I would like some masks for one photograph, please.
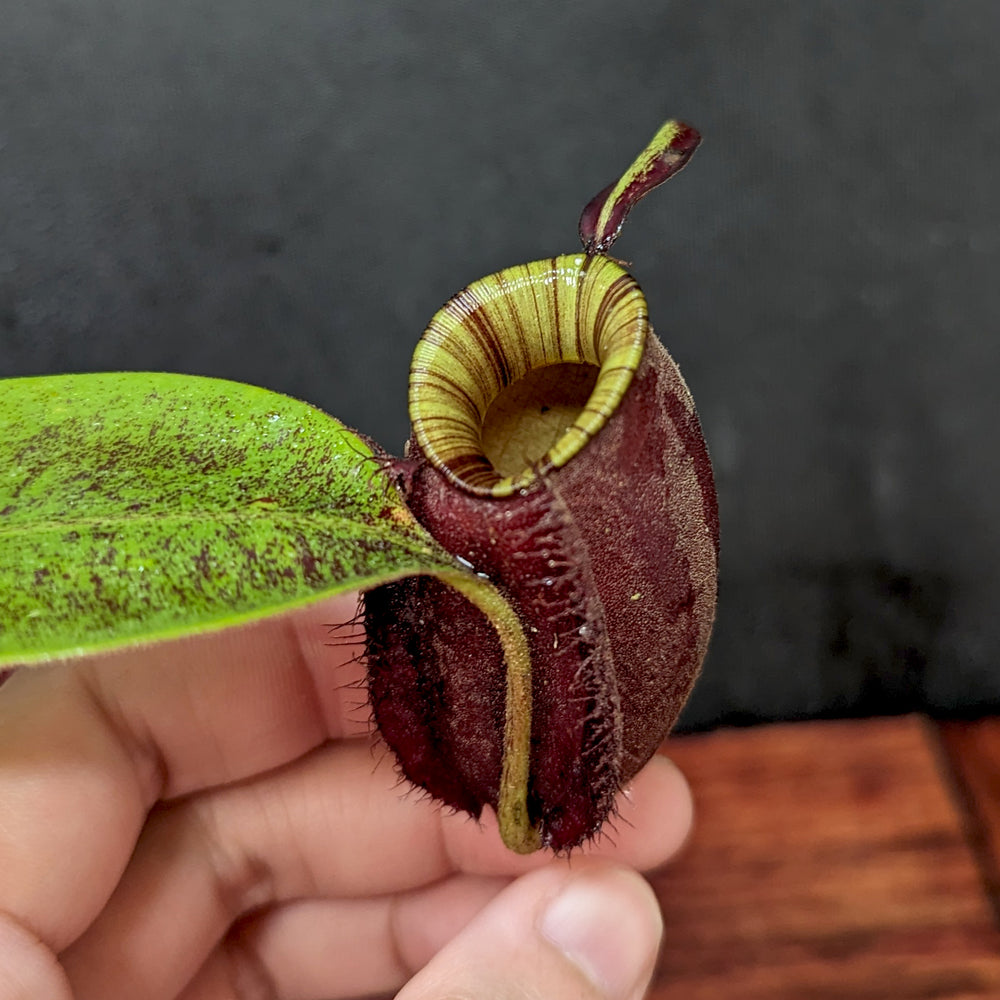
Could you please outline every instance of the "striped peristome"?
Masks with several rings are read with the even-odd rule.
[[[420,451],[445,474],[476,494],[507,497],[541,474],[563,465],[598,432],[625,394],[641,358],[648,326],[646,301],[637,283],[620,265],[604,257],[575,254],[518,265],[476,281],[452,298],[433,318],[414,352],[410,385],[410,412],[413,434]],[[574,422],[536,464],[510,476],[501,476],[482,452],[480,435],[487,410],[502,390],[534,370],[561,363],[589,364],[599,369],[595,388]]]

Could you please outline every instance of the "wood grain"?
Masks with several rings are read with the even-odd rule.
[[[994,717],[973,721],[950,721],[939,724],[941,745],[967,812],[970,839],[979,856],[985,882],[996,912],[1000,914],[1000,719]]]
[[[695,792],[696,832],[682,857],[653,881],[667,921],[665,943],[651,997],[655,1000],[718,998],[825,1000],[1000,997],[1000,937],[964,825],[935,753],[936,739],[925,720],[911,718],[790,724],[679,737],[665,747],[688,777]]]

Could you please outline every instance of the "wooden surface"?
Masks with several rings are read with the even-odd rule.
[[[680,859],[653,881],[666,917],[665,944],[651,994],[652,1000],[791,1000],[1000,998],[1000,936],[994,903],[1000,852],[1000,726],[998,722],[938,725],[915,716],[893,719],[787,724],[674,738],[665,748],[691,781],[696,801],[696,833]]]
[[[948,768],[955,776],[959,799],[968,819],[970,839],[980,861],[987,890],[991,895],[995,912],[1000,913],[1000,719],[992,718],[973,722],[951,722],[940,725],[940,738]]]

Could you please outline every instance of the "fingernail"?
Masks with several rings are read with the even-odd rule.
[[[547,907],[540,921],[540,932],[586,975],[608,1000],[626,1000],[634,995],[649,975],[661,934],[662,922],[657,904],[650,888],[637,874],[623,869],[580,874],[575,877]]]

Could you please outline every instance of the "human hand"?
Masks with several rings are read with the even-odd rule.
[[[355,601],[341,598],[292,615],[208,636],[18,673],[0,689],[0,1000],[242,1000],[332,998],[401,991],[406,1000],[454,997],[638,998],[649,980],[659,940],[660,917],[650,889],[633,870],[657,867],[679,848],[690,827],[691,803],[685,780],[665,758],[655,757],[623,796],[613,834],[565,859],[515,855],[502,846],[492,816],[479,823],[448,812],[399,782],[387,750],[372,744],[357,652],[339,630],[333,648],[327,623],[350,620]]]

